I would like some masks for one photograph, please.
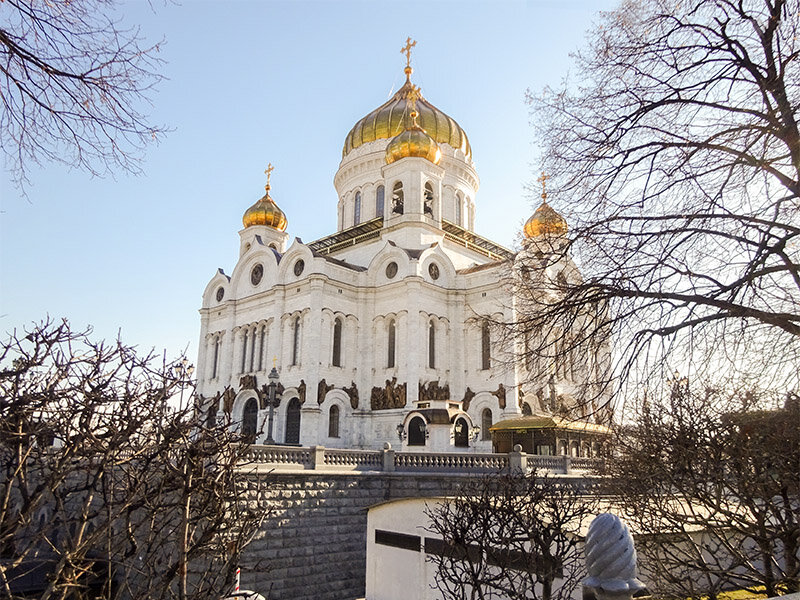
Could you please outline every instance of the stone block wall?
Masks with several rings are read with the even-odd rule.
[[[259,533],[247,549],[241,563],[241,587],[259,592],[271,600],[348,600],[363,597],[365,592],[367,508],[384,501],[412,497],[431,497],[451,495],[468,480],[467,476],[433,474],[340,474],[305,472],[269,474],[270,488],[255,501],[273,507]]]

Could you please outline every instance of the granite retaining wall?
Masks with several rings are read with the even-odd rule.
[[[344,474],[306,472],[302,473],[274,473],[269,476],[269,487],[257,501],[273,508],[259,533],[247,549],[241,562],[241,588],[260,592],[270,600],[347,600],[363,597],[365,592],[367,507],[389,500],[412,497],[431,497],[451,495],[468,480],[468,476],[406,473]]]

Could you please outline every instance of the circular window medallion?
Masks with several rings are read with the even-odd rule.
[[[223,287],[219,287],[216,292],[216,298],[217,302],[219,302],[223,299],[225,291]]]
[[[430,263],[428,269],[429,274],[431,278],[431,279],[436,280],[438,279],[440,275],[440,271],[438,265],[434,263]]]
[[[392,279],[397,275],[398,270],[398,266],[396,262],[392,262],[387,265],[385,273],[387,278]]]
[[[293,271],[296,276],[300,276],[303,272],[304,268],[304,262],[301,258],[295,262],[293,269]]]
[[[261,281],[263,277],[263,264],[257,264],[252,268],[250,276],[251,282],[253,286],[257,286]]]

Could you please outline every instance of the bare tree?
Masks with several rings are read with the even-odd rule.
[[[55,161],[83,169],[93,174],[103,174],[117,167],[136,173],[144,146],[164,132],[163,128],[147,122],[144,112],[154,87],[162,78],[157,71],[160,61],[156,56],[158,44],[142,48],[138,29],[124,29],[113,16],[116,0],[3,0],[0,30],[0,99],[3,105],[0,120],[0,142],[7,167],[18,186],[26,183],[30,162]]]
[[[45,599],[123,596],[157,598],[205,598],[222,596],[231,582],[240,552],[262,521],[265,509],[247,503],[257,496],[260,481],[253,476],[242,477],[239,470],[245,448],[226,421],[209,423],[195,404],[187,361],[169,362],[151,355],[139,357],[133,349],[120,343],[93,343],[86,332],[72,332],[67,324],[45,323],[5,342],[0,350],[0,587],[5,598],[23,594],[31,577],[48,583],[37,592]]]
[[[429,558],[436,566],[435,586],[446,600],[481,599],[508,599],[545,600],[570,598],[579,583],[582,558],[576,549],[580,541],[579,532],[582,521],[594,512],[594,502],[579,485],[542,474],[516,474],[487,477],[467,486],[454,498],[443,501],[427,511],[430,521],[429,530],[442,540],[440,547],[428,549]]]
[[[637,543],[642,569],[653,583],[652,591],[666,598],[716,598],[722,590],[763,586],[767,597],[800,591],[800,396],[790,395],[781,409],[747,392],[732,397],[713,389],[692,390],[685,379],[674,380],[668,404],[642,402],[636,419],[618,444],[620,455],[610,460],[610,491],[620,499],[627,518],[640,537]]]
[[[783,391],[797,389],[800,376],[800,131],[797,120],[800,109],[800,2],[796,0],[624,0],[617,10],[603,15],[588,39],[588,48],[577,55],[577,78],[559,90],[530,95],[533,120],[544,145],[543,166],[553,177],[552,198],[570,224],[569,243],[552,245],[557,257],[573,254],[581,269],[580,278],[550,284],[562,293],[532,295],[530,309],[514,327],[536,332],[583,323],[582,333],[558,351],[586,355],[613,331],[617,359],[615,375],[634,387],[637,394],[651,381],[657,388],[674,369],[721,384],[725,380]],[[552,345],[532,344],[529,354],[553,353]],[[588,307],[597,307],[595,322],[584,319]]]

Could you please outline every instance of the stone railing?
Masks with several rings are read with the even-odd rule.
[[[450,453],[398,452],[388,447],[383,450],[332,449],[319,446],[305,447],[273,446],[251,445],[244,462],[249,466],[279,470],[295,470],[377,472],[492,473],[507,471],[527,471],[537,469],[563,474],[598,470],[602,465],[602,459],[531,455],[518,451],[513,451],[507,454],[491,453]]]

